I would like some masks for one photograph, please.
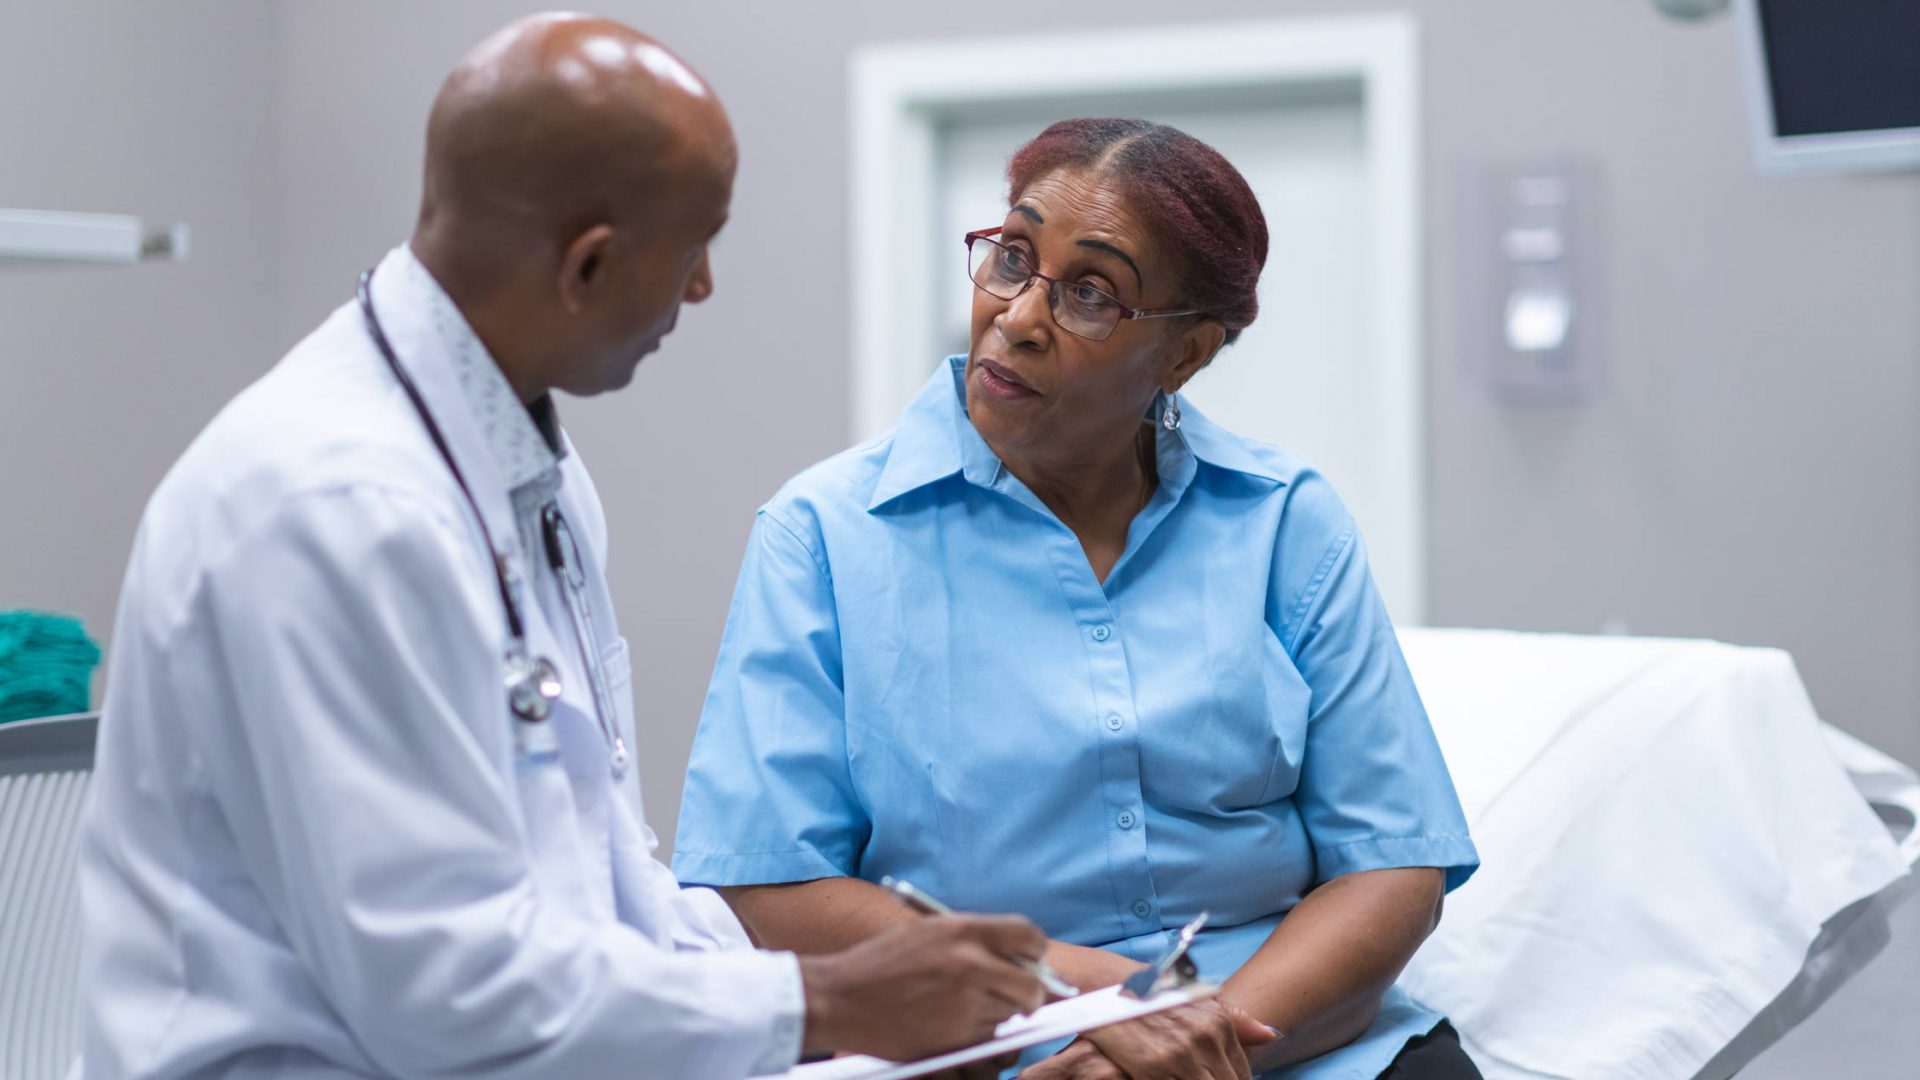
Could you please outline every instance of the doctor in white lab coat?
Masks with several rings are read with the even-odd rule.
[[[809,1049],[915,1056],[978,1039],[1043,993],[1014,957],[1038,958],[1045,941],[1024,919],[924,919],[856,951],[811,958],[756,950],[714,893],[679,889],[639,812],[628,655],[604,582],[605,522],[592,482],[557,422],[550,391],[590,394],[620,387],[672,326],[679,307],[712,291],[705,248],[726,217],[736,154],[724,112],[700,78],[660,45],[614,22],[557,16],[522,20],[482,44],[446,82],[431,114],[423,215],[411,241],[380,260],[361,303],[347,303],[218,416],[162,482],[140,525],[121,600],[79,872],[85,918],[86,1076],[109,1077],[406,1075],[723,1078],[784,1071]],[[508,708],[508,680],[540,699],[525,720]]]

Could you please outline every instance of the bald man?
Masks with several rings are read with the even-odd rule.
[[[552,391],[589,395],[622,387],[673,327],[678,309],[713,292],[707,247],[726,219],[737,154],[725,112],[705,82],[658,42],[602,19],[549,15],[518,22],[483,43],[447,80],[430,114],[423,206],[413,239],[384,257],[348,302],[216,418],[163,481],[144,514],[124,585],[81,856],[87,1076],[734,1077],[786,1070],[806,1051],[855,1050],[901,1059],[975,1041],[1043,995],[1026,964],[1045,948],[1039,930],[1015,918],[924,919],[846,953],[806,957],[755,950],[723,902],[707,890],[684,890],[653,856],[634,773],[629,661],[604,581],[605,523],[593,486],[557,419]]]

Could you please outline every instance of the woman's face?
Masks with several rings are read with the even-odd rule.
[[[970,351],[965,373],[966,398],[972,422],[998,453],[1070,458],[1114,443],[1116,434],[1136,427],[1158,390],[1179,387],[1218,348],[1219,326],[1198,316],[1122,321],[1105,340],[1095,341],[1064,331],[1049,313],[1049,288],[1038,280],[1013,300],[1001,300],[977,288],[973,292]],[[1024,252],[1040,273],[1104,291],[1132,309],[1151,310],[1181,306],[1169,263],[1116,188],[1098,177],[1081,171],[1058,170],[1032,182],[1009,209],[999,241]]]

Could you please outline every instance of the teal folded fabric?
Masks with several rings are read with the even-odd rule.
[[[0,723],[89,710],[91,676],[101,657],[100,647],[87,636],[79,619],[68,616],[23,610],[0,612]]]

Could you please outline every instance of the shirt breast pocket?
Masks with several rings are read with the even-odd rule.
[[[1169,711],[1182,719],[1175,738],[1156,740],[1154,746],[1176,766],[1170,774],[1183,777],[1192,785],[1187,793],[1168,795],[1176,802],[1215,812],[1243,811],[1288,797],[1296,787],[1305,750],[1310,691],[1278,639],[1263,628],[1210,649],[1204,669],[1196,668],[1184,683],[1198,693],[1190,706]]]
[[[1260,804],[1291,797],[1298,785],[1306,748],[1311,701],[1311,690],[1283,646],[1274,637],[1266,636],[1268,657],[1261,667],[1266,721],[1274,750],[1259,799]]]
[[[1261,633],[1260,698],[1273,755],[1268,762],[1260,797],[1260,804],[1291,797],[1300,784],[1300,767],[1308,752],[1308,717],[1314,693],[1277,636]]]

